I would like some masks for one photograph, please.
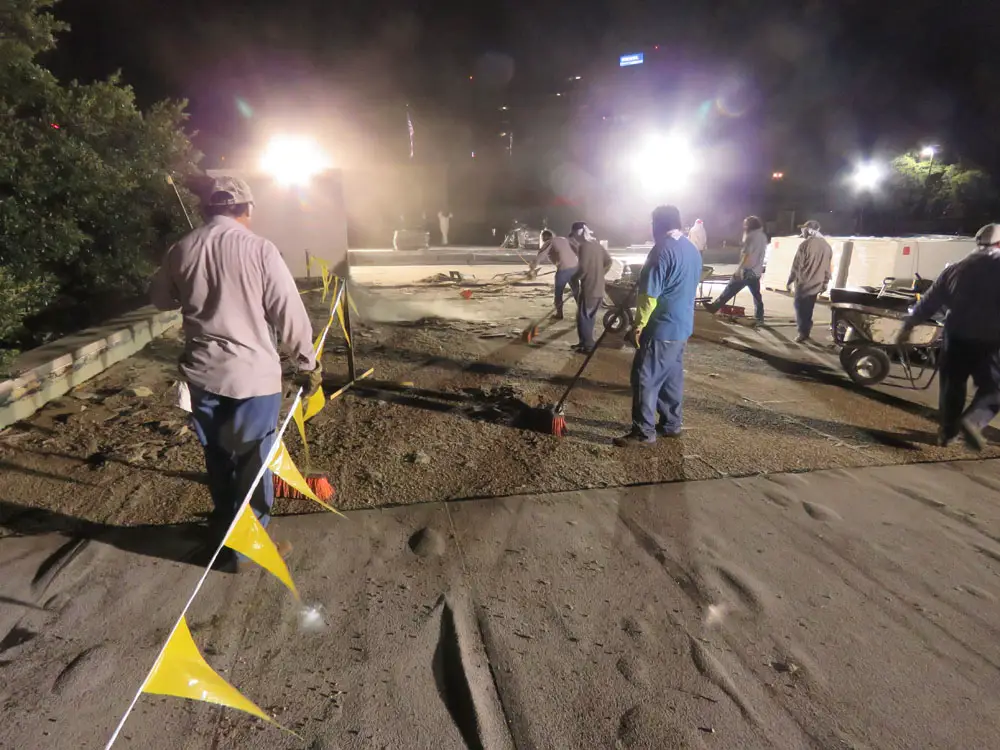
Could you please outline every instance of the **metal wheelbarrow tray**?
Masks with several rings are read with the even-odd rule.
[[[864,289],[831,289],[831,325],[834,342],[840,347],[840,363],[853,382],[866,386],[876,385],[888,378],[893,362],[901,365],[906,382],[912,389],[925,390],[931,386],[937,373],[944,325],[936,321],[918,325],[913,329],[909,342],[901,346],[895,343],[909,309],[917,300],[917,295]]]

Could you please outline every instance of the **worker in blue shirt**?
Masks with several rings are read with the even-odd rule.
[[[652,231],[655,244],[647,258],[640,275],[634,332],[637,348],[631,372],[633,399],[631,432],[613,441],[618,447],[655,444],[657,434],[663,437],[679,437],[682,424],[683,356],[687,340],[693,332],[694,306],[702,271],[702,256],[692,242],[683,235],[679,210],[673,206],[660,206],[652,212]]]
[[[938,444],[944,447],[961,435],[969,447],[980,451],[986,446],[982,431],[1000,412],[1000,279],[1000,224],[991,224],[982,228],[976,236],[977,250],[959,262],[946,268],[905,319],[897,343],[908,343],[913,328],[939,314],[945,313],[945,333],[940,362],[939,423]],[[971,376],[977,390],[969,406],[965,409],[968,381]]]

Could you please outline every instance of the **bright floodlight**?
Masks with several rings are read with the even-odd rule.
[[[275,136],[269,142],[260,163],[261,169],[282,185],[291,186],[305,185],[314,177],[330,167],[330,160],[316,142],[310,138],[298,136]]]
[[[648,139],[636,154],[633,164],[634,170],[643,188],[648,191],[657,191],[668,187],[675,188],[684,186],[698,166],[698,161],[691,143],[682,135],[656,136]]]
[[[856,190],[861,191],[872,191],[876,189],[883,177],[883,169],[877,164],[869,162],[861,164],[857,166],[851,180]]]
[[[921,150],[920,155],[925,158],[933,158],[936,154],[936,148],[933,146],[926,146]]]

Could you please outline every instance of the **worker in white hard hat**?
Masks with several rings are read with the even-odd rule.
[[[940,360],[939,445],[946,446],[960,435],[970,448],[981,450],[986,446],[982,431],[1000,412],[1000,280],[1000,224],[990,224],[981,228],[976,237],[977,251],[944,270],[906,318],[897,342],[903,346],[909,341],[913,327],[944,313],[945,336]],[[977,390],[969,406],[965,406],[968,380],[971,376]]]
[[[296,382],[310,394],[320,387],[322,371],[313,351],[311,322],[292,275],[274,244],[249,230],[254,202],[249,186],[241,179],[224,175],[214,180],[206,205],[207,223],[184,237],[167,252],[162,268],[154,276],[150,291],[152,302],[162,310],[182,309],[185,346],[179,369],[190,390],[193,426],[204,451],[209,487],[214,506],[209,523],[210,547],[221,541],[254,483],[274,443],[282,395],[282,371],[272,332],[276,332],[298,368]],[[274,498],[272,476],[266,471],[254,488],[249,505],[266,527]],[[227,547],[219,558],[222,569],[236,571],[238,561]]]

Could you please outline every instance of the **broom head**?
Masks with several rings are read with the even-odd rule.
[[[311,490],[321,501],[328,502],[335,496],[335,490],[325,474],[314,474],[305,477],[306,482]],[[291,486],[277,475],[273,475],[274,494],[276,498],[291,499],[307,499],[303,494]]]

